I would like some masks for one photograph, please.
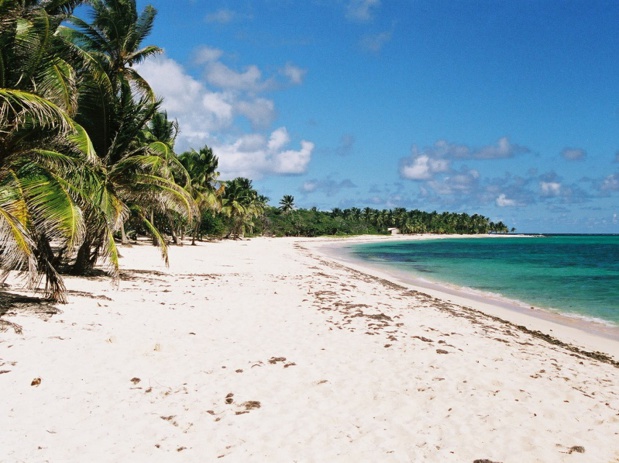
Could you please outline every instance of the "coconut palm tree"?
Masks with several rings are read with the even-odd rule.
[[[295,208],[294,200],[294,196],[290,195],[284,195],[280,201],[279,203],[280,205],[280,210],[285,214],[286,214],[294,210]]]
[[[92,22],[88,22],[78,17],[71,17],[71,23],[77,28],[66,31],[68,37],[82,49],[87,51],[92,58],[103,70],[109,78],[113,93],[117,94],[124,91],[123,87],[130,83],[142,95],[148,96],[152,102],[156,98],[150,86],[132,66],[142,63],[147,58],[162,52],[161,48],[153,45],[141,46],[143,42],[152,30],[157,12],[155,8],[149,5],[140,13],[138,13],[135,0],[87,0],[92,9]]]
[[[156,12],[150,5],[138,15],[135,0],[89,0],[92,9],[92,23],[73,17],[72,22],[76,29],[63,30],[63,36],[74,45],[74,50],[81,58],[84,70],[79,93],[79,112],[75,119],[87,129],[103,168],[104,185],[96,196],[97,208],[88,211],[89,228],[73,267],[75,273],[89,272],[101,256],[109,258],[113,270],[118,269],[113,235],[129,214],[139,218],[153,236],[153,241],[160,245],[163,258],[167,260],[167,250],[164,239],[153,221],[154,212],[174,210],[189,216],[195,213],[195,206],[189,193],[174,181],[174,172],[180,165],[168,143],[144,139],[143,131],[152,120],[156,120],[160,105],[148,84],[132,66],[161,51],[157,46],[142,46],[143,41],[151,31]]]
[[[46,296],[62,302],[64,285],[56,269],[60,255],[55,255],[50,243],[54,241],[58,248],[70,254],[83,235],[84,225],[80,207],[88,202],[88,189],[93,186],[82,173],[90,172],[96,161],[88,138],[84,130],[75,123],[71,117],[76,111],[76,72],[66,59],[67,55],[63,43],[55,33],[61,23],[80,2],[57,0],[53,2],[4,0],[0,4],[0,267],[5,270],[13,268],[29,271],[31,284],[35,285],[40,281],[37,275],[45,277]]]
[[[211,148],[206,146],[198,151],[192,150],[182,153],[179,157],[181,164],[185,167],[190,179],[189,189],[196,204],[198,209],[198,216],[195,221],[192,236],[192,245],[194,245],[199,233],[200,225],[200,219],[205,211],[217,211],[221,210],[222,202],[222,195],[225,190],[225,184],[217,184],[217,180],[219,176],[218,167],[218,158],[213,153]]]
[[[258,217],[264,212],[268,198],[259,195],[252,185],[252,181],[246,178],[239,177],[225,183],[225,188],[222,200],[222,212],[229,218],[231,223],[228,237],[232,236],[236,238],[243,236],[245,232],[253,227],[253,218]]]

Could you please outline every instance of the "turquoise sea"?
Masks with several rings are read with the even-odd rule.
[[[537,237],[463,238],[384,242],[355,245],[350,249],[355,257],[367,262],[393,268],[432,282],[446,283],[504,297],[532,306],[583,318],[603,321],[611,325],[619,326],[619,235],[546,235]]]

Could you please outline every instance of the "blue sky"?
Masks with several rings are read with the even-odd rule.
[[[155,27],[146,43],[161,46],[166,52],[138,69],[162,98],[170,117],[178,119],[181,130],[176,147],[178,152],[207,145],[219,156],[222,179],[245,176],[276,205],[284,194],[294,195],[297,207],[339,208],[354,207],[394,208],[480,213],[524,232],[554,232],[619,233],[619,1],[473,0],[174,0],[137,1],[140,9],[151,3],[158,11]]]

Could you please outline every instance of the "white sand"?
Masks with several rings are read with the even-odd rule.
[[[470,462],[486,459],[496,462],[619,462],[619,368],[552,344],[482,314],[345,267],[319,254],[313,240],[265,239],[171,247],[171,267],[166,270],[154,249],[145,245],[121,249],[123,277],[117,289],[104,278],[67,278],[70,302],[59,309],[63,312],[45,318],[23,308],[10,308],[1,318],[21,326],[21,335],[10,327],[0,335],[0,462],[205,462],[216,461],[257,462]],[[553,324],[553,336],[573,342],[579,336]],[[618,341],[606,339],[597,344],[609,353],[616,352]],[[584,338],[581,347],[592,345]]]

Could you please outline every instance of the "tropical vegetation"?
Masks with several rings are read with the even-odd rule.
[[[23,271],[33,289],[43,283],[45,296],[59,302],[66,298],[61,273],[89,274],[103,261],[112,277],[118,274],[117,242],[126,243],[140,235],[149,237],[167,262],[167,246],[171,243],[181,244],[187,234],[193,243],[206,237],[229,238],[258,235],[283,236],[306,236],[373,233],[387,233],[389,228],[397,228],[403,233],[472,233],[507,232],[506,226],[476,215],[399,210],[351,209],[326,211],[297,209],[293,195],[284,195],[277,207],[272,207],[247,178],[219,179],[218,158],[208,146],[176,154],[175,143],[179,130],[177,122],[169,120],[150,84],[136,71],[135,65],[161,52],[159,47],[145,43],[157,14],[151,5],[138,12],[135,0],[0,0],[0,285],[10,270]],[[81,6],[79,17],[73,14]]]

